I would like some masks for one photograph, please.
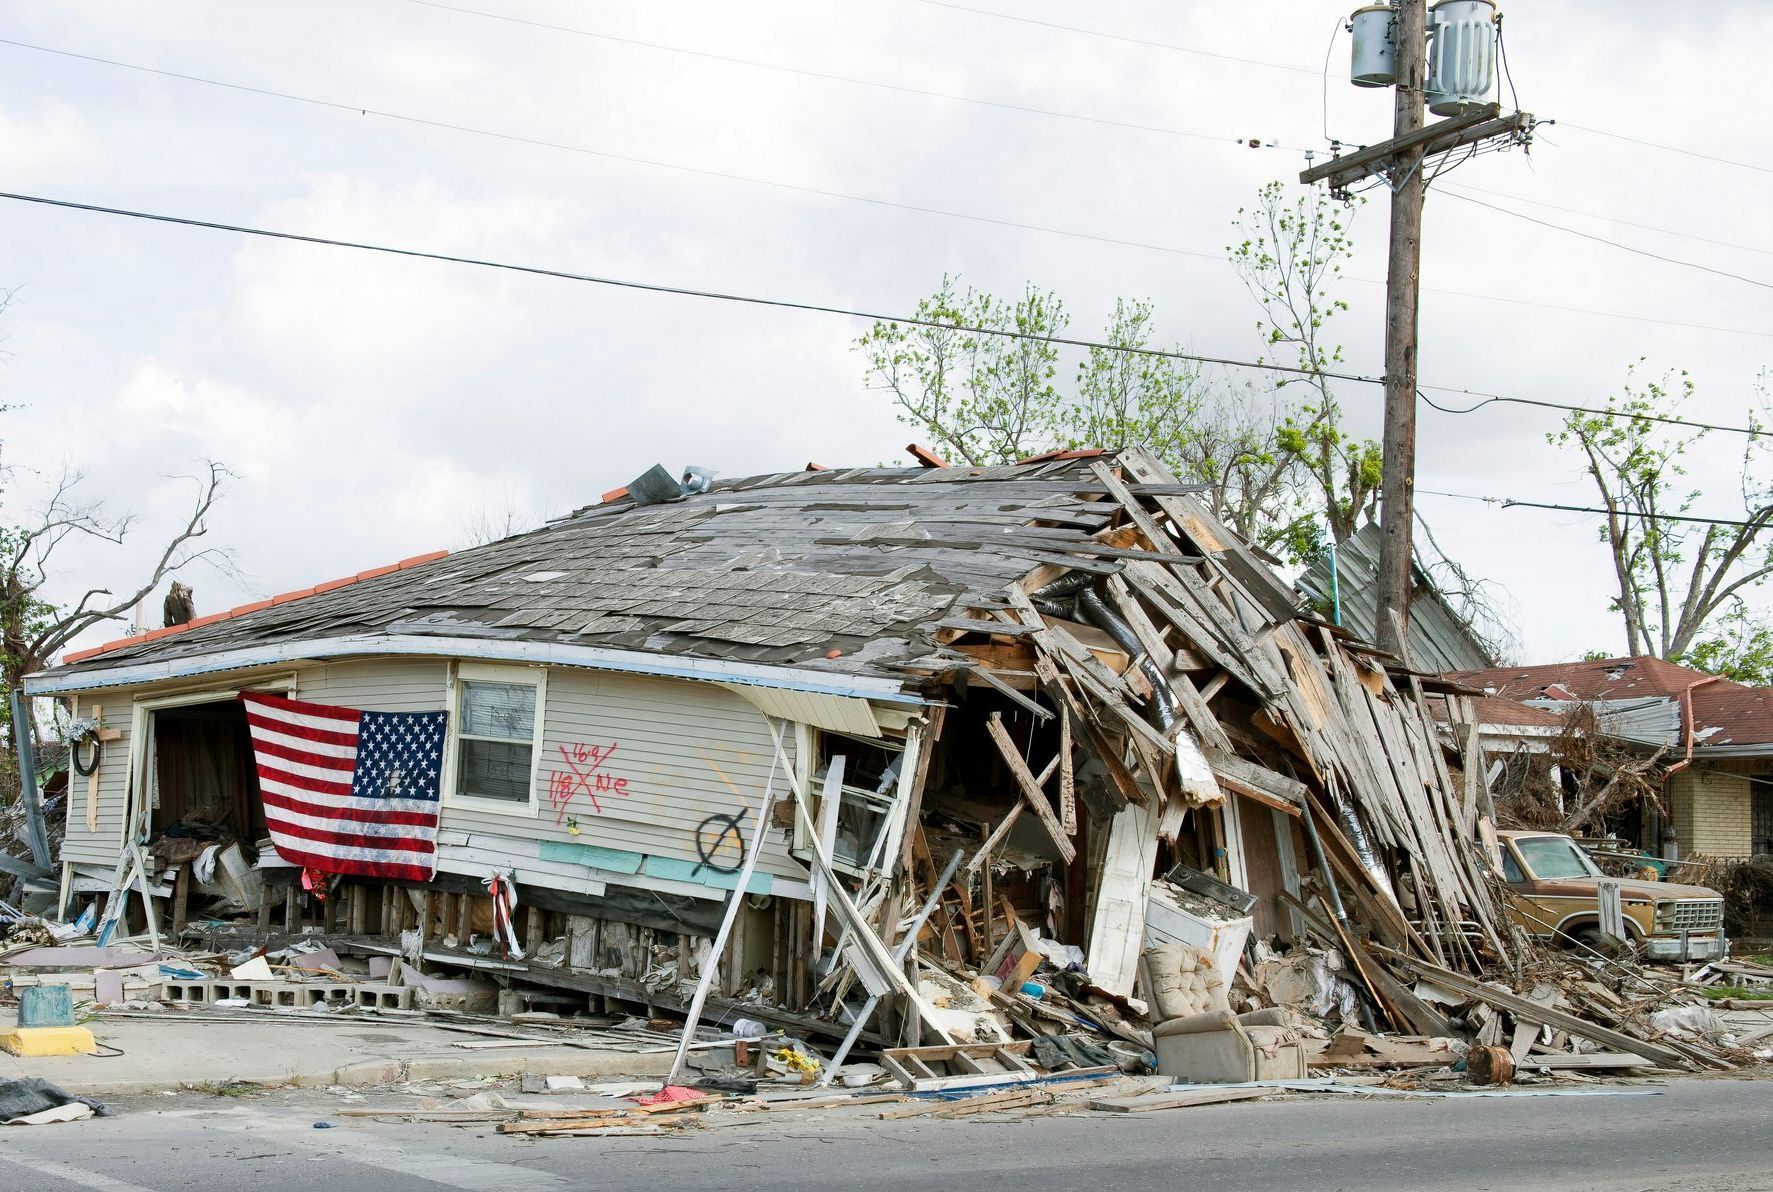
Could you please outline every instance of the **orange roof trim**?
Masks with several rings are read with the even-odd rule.
[[[66,654],[62,657],[61,664],[73,664],[129,645],[138,644],[266,609],[445,558],[449,553],[446,549],[410,557],[393,564],[371,569],[307,588],[292,591],[238,606],[225,611],[198,617],[184,624],[150,630],[142,634],[118,639],[87,649]]]

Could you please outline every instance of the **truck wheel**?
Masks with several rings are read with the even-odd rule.
[[[1575,952],[1581,956],[1599,955],[1610,958],[1617,958],[1622,951],[1617,944],[1607,939],[1596,926],[1591,924],[1573,928],[1558,934],[1558,943],[1564,948]]]

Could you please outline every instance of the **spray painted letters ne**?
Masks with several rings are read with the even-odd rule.
[[[608,774],[603,768],[618,747],[618,742],[604,744],[577,742],[557,746],[566,769],[550,771],[548,775],[548,794],[550,805],[557,813],[557,824],[563,822],[572,799],[582,793],[590,803],[594,812],[601,814],[604,809],[600,797],[627,797],[627,778]]]

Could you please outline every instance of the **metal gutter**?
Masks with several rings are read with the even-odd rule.
[[[42,672],[24,678],[25,689],[33,697],[151,683],[260,666],[361,655],[424,656],[580,667],[615,672],[748,685],[920,706],[928,702],[895,679],[842,675],[802,668],[548,642],[382,634],[363,634],[273,643],[160,661],[142,662],[61,674]]]

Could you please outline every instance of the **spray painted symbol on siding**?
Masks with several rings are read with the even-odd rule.
[[[695,845],[700,861],[692,873],[692,877],[707,869],[719,874],[736,874],[742,869],[744,853],[743,825],[747,812],[711,814],[698,825],[695,835]]]
[[[603,771],[603,767],[619,746],[617,742],[600,745],[580,742],[559,745],[558,750],[567,769],[550,771],[548,775],[548,794],[550,805],[557,813],[557,825],[563,822],[573,797],[582,793],[590,803],[594,812],[601,814],[604,809],[599,797],[628,797],[627,778],[614,776]]]

